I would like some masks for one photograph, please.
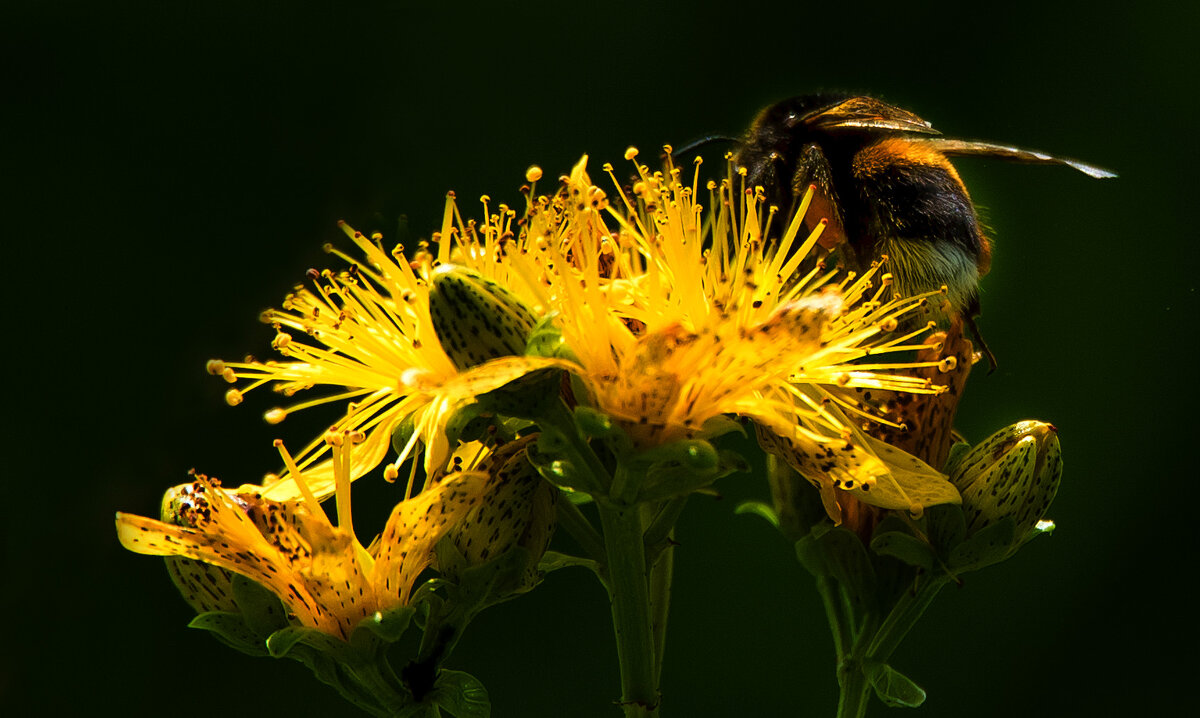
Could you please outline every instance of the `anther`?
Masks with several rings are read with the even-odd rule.
[[[938,368],[940,372],[945,373],[951,372],[956,368],[957,362],[957,358],[953,355],[945,358],[939,363]]]
[[[207,372],[212,375],[222,375],[225,369],[224,361],[217,359],[210,359],[205,366]]]
[[[281,423],[287,416],[287,412],[284,408],[276,407],[266,411],[264,414],[264,419],[267,423],[272,425]]]
[[[225,401],[230,406],[236,406],[242,403],[244,399],[242,392],[235,388],[232,388],[227,391],[225,395]]]
[[[638,151],[636,147],[630,146],[625,150],[624,155],[624,160],[632,160],[638,156]]]

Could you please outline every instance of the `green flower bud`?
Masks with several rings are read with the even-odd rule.
[[[533,312],[510,290],[472,270],[461,266],[443,264],[432,273],[429,297],[429,307],[434,330],[444,351],[459,370],[467,369],[496,358],[523,354],[530,334],[537,320]]]
[[[442,565],[441,569],[453,577],[469,569],[490,565],[502,575],[495,588],[502,593],[515,593],[531,589],[538,581],[537,565],[548,548],[555,526],[557,489],[543,478],[526,457],[526,449],[536,434],[503,445],[477,469],[490,475],[483,498],[448,535],[459,560],[448,562],[461,565]]]
[[[1005,519],[1013,520],[1012,543],[1009,554],[1031,537],[1052,501],[1059,486],[1062,469],[1061,450],[1055,427],[1047,423],[1036,421],[1021,421],[997,432],[970,450],[952,470],[950,479],[960,491],[968,537]]]

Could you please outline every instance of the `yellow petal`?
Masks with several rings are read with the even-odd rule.
[[[961,504],[961,495],[947,477],[916,457],[893,446],[869,437],[864,437],[869,448],[886,465],[886,472],[876,477],[873,483],[857,485],[846,489],[862,502],[883,508],[905,510],[920,514],[926,507],[943,504]]]

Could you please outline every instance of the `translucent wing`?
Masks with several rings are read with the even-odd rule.
[[[1116,173],[1096,166],[1068,158],[1060,157],[1032,150],[983,142],[937,138],[918,140],[949,156],[967,156],[972,155],[994,157],[1021,162],[1066,165],[1094,178],[1117,178]]]
[[[825,107],[798,118],[799,122],[815,129],[824,130],[843,128],[860,128],[892,130],[922,134],[941,134],[931,127],[930,123],[912,113],[874,98],[863,96],[856,96]]]

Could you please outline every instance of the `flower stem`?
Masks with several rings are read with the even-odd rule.
[[[652,617],[645,552],[642,511],[636,506],[619,506],[607,501],[598,501],[608,561],[607,570],[614,630],[617,645],[622,687],[621,703],[627,718],[656,716],[659,699],[657,678],[656,639]]]
[[[844,615],[844,606],[836,580],[828,576],[816,576],[817,587],[822,599],[827,617],[833,637],[837,662],[840,666],[845,659],[847,652],[851,645],[852,641],[849,617]]]
[[[866,651],[866,656],[883,662],[887,661],[903,639],[923,614],[943,587],[948,583],[949,579],[941,576],[936,576],[923,581],[915,591],[906,591],[897,602],[871,639]]]
[[[856,661],[851,661],[840,664],[838,674],[840,690],[837,718],[861,718],[865,716],[870,697],[870,685],[860,663]]]
[[[666,633],[673,576],[674,544],[670,544],[653,559],[649,559],[653,562],[650,572],[649,594],[654,642],[654,675],[656,684],[660,681],[664,654]],[[671,538],[669,533],[666,538],[669,542]]]

